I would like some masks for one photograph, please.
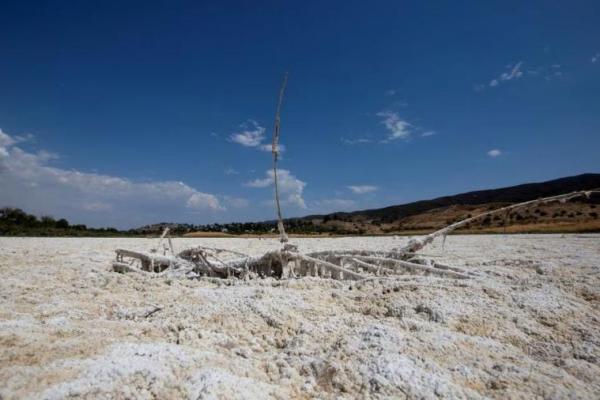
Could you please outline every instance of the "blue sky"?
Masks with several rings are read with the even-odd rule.
[[[407,2],[392,1],[296,2],[29,2],[2,2],[0,12],[0,203],[96,226],[130,227],[160,221],[200,223],[273,219],[270,153],[260,148],[270,142],[278,89],[284,70],[290,75],[282,116],[284,216],[378,207],[466,191],[537,181],[600,170],[600,5],[597,1]]]

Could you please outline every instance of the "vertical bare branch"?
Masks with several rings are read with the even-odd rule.
[[[288,73],[286,71],[281,85],[275,118],[275,121],[273,133],[272,149],[273,159],[273,169],[275,193],[275,199],[278,221],[278,228],[280,236],[280,242],[284,243],[288,241],[288,238],[284,227],[280,204],[278,184],[277,168],[277,164],[279,153],[280,120],[280,113],[288,77]]]

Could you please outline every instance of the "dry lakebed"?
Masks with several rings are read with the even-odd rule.
[[[119,274],[110,270],[116,247],[147,251],[154,239],[44,238],[0,238],[0,399],[126,398],[252,399],[366,398],[449,399],[587,399],[600,398],[600,234],[572,235],[449,235],[443,248],[440,240],[422,251],[433,258],[474,273],[470,280],[412,274],[361,281],[343,281],[310,277],[282,280],[173,279],[146,273]],[[390,249],[409,240],[403,237],[292,238],[302,252],[335,249]],[[279,248],[277,239],[193,238],[173,240],[176,249],[202,244],[257,255]]]

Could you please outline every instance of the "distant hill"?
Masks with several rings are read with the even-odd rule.
[[[600,188],[600,174],[593,174],[589,173],[570,177],[566,177],[539,183],[530,183],[496,189],[475,191],[432,199],[418,201],[401,205],[388,206],[383,208],[349,212],[338,212],[327,215],[344,215],[363,216],[369,218],[381,218],[389,220],[393,220],[406,217],[441,207],[456,205],[477,205],[491,203],[515,203],[567,193],[574,191]],[[310,219],[317,217],[324,217],[324,215],[302,217]]]
[[[376,209],[363,210],[352,212],[338,212],[325,215],[314,215],[301,218],[317,225],[335,227],[339,230],[372,233],[386,233],[435,229],[468,216],[509,204],[581,190],[600,188],[600,174],[584,174],[576,176],[567,177],[539,183],[531,183],[496,189],[476,191]],[[523,231],[533,230],[532,225],[539,224],[543,231],[555,231],[574,230],[579,226],[584,230],[600,230],[600,222],[597,217],[596,204],[600,203],[600,196],[594,196],[589,200],[584,199],[565,204],[552,204],[536,207],[539,211],[528,216],[526,211],[512,213],[512,217],[508,221],[483,223],[480,227],[470,226],[471,230],[489,230],[500,227],[509,231],[515,230],[514,226],[527,226]]]

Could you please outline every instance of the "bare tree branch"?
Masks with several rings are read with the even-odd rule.
[[[275,201],[277,210],[278,224],[278,228],[280,236],[280,242],[285,243],[289,240],[285,230],[281,211],[279,194],[277,170],[277,164],[279,153],[280,122],[280,113],[288,77],[288,73],[286,72],[283,79],[280,90],[275,119],[273,134],[272,148],[273,160],[273,167],[275,194]]]
[[[558,201],[565,202],[574,198],[584,196],[588,197],[593,193],[600,193],[600,188],[595,190],[577,191],[560,195],[537,199],[511,205],[487,212],[480,214],[476,216],[459,221],[423,237],[411,240],[405,247],[394,250],[401,253],[413,253],[418,251],[432,242],[436,238],[441,236],[444,237],[453,231],[467,224],[478,220],[484,217],[507,212],[511,210],[539,204],[554,202]]]

